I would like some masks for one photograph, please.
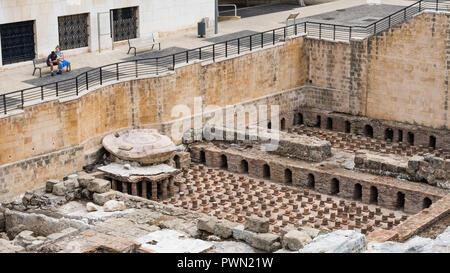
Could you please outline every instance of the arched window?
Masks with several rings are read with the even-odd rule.
[[[391,141],[391,142],[393,141],[394,133],[392,129],[391,128],[387,128],[385,131],[385,135],[384,139],[387,141]]]
[[[408,137],[408,141],[409,145],[413,146],[414,144],[414,134],[412,132],[408,132],[407,137]]]
[[[263,170],[263,178],[268,179],[270,179],[270,169],[269,165],[265,164],[264,163]]]
[[[398,192],[397,195],[397,203],[396,208],[400,210],[403,210],[404,209],[405,201],[405,194],[401,192]]]
[[[337,195],[340,191],[339,186],[339,180],[335,178],[333,178],[331,182],[331,189],[330,193],[333,195]]]
[[[249,170],[248,163],[246,160],[242,160],[240,164],[241,168],[241,172],[245,174],[248,174]]]
[[[285,174],[284,178],[286,179],[284,179],[286,184],[292,184],[292,171],[289,169],[285,169]]]
[[[303,123],[303,114],[301,113],[297,113],[296,118],[294,121],[294,125],[302,125]]]
[[[327,129],[329,130],[333,130],[333,119],[330,117],[328,117],[327,120]]]
[[[321,128],[321,117],[319,114],[317,117],[316,127]]]
[[[200,151],[200,162],[203,164],[207,163],[206,162],[206,158],[205,151],[201,150],[203,151]]]
[[[282,118],[280,122],[281,130],[285,130],[286,125],[284,124],[286,123],[285,118]]]
[[[368,125],[365,125],[364,130],[364,134],[366,137],[373,138],[373,130],[372,126]]]
[[[228,165],[227,158],[225,155],[221,155],[221,166],[220,166],[221,168],[226,170],[228,169]]]
[[[376,187],[375,186],[371,186],[370,189],[370,203],[374,204],[378,204],[378,191]]]
[[[432,205],[432,202],[430,198],[426,197],[425,197],[423,201],[423,209],[428,208]]]
[[[362,199],[362,188],[361,184],[357,183],[356,185],[355,183],[353,197],[354,200],[361,201]]]
[[[436,149],[436,137],[432,135],[429,137],[429,147],[433,148],[431,149]]]
[[[345,121],[345,131],[346,133],[350,133],[351,131],[351,125],[350,121]]]
[[[315,178],[313,174],[308,174],[308,178],[307,185],[308,188],[313,189],[315,188]]]

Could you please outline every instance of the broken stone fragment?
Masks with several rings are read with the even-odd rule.
[[[10,240],[13,240],[18,234],[26,229],[25,225],[21,224],[17,225],[15,225],[11,228],[8,228],[7,233],[7,235]]]
[[[259,233],[268,233],[270,224],[268,218],[264,218],[260,217],[254,215],[246,218],[245,229],[251,231]]]
[[[100,193],[104,193],[110,190],[111,188],[111,183],[108,181],[103,179],[99,179],[97,178],[93,180],[88,184],[88,188],[87,189],[92,192]]]
[[[334,232],[316,237],[313,241],[300,250],[300,253],[360,253],[366,249],[366,241],[364,235],[354,231],[344,230],[339,230]]]
[[[102,206],[108,201],[113,200],[115,199],[117,195],[115,191],[109,191],[104,193],[98,194],[100,193],[94,193],[93,196],[93,200],[95,204]]]
[[[98,206],[91,202],[88,202],[86,205],[86,210],[89,212],[98,211],[100,208]]]
[[[46,192],[48,193],[52,193],[53,191],[53,186],[58,183],[59,183],[59,181],[54,179],[49,179],[51,180],[47,180],[46,185]]]
[[[240,225],[233,228],[233,238],[237,240],[241,240],[251,245],[253,242],[253,240],[256,235],[257,234],[253,232],[248,230],[245,230],[243,225]]]
[[[65,196],[65,195],[67,192],[68,191],[64,182],[59,182],[53,186],[53,194],[59,196]]]
[[[0,239],[0,253],[19,253],[24,251],[24,249],[22,246],[14,245],[13,242],[4,239]]]
[[[123,201],[109,200],[104,204],[103,209],[106,212],[122,211],[126,209],[125,204]]]
[[[79,175],[77,179],[81,187],[86,188],[88,187],[89,183],[95,179],[92,175],[84,173],[83,173]]]
[[[302,248],[313,240],[312,239],[307,233],[301,231],[295,230],[290,230],[283,238],[283,246],[288,249],[291,250],[296,251]]]
[[[14,244],[19,245],[25,247],[28,245],[33,244],[31,243],[37,239],[33,236],[33,232],[28,230],[25,230],[21,232],[14,238]]]
[[[90,200],[93,198],[93,193],[89,191],[89,190],[85,188],[85,190],[84,188],[81,192],[82,199],[83,198]]]
[[[232,236],[233,232],[233,228],[237,226],[238,224],[225,220],[221,220],[217,222],[214,227],[214,234],[224,239],[230,238]]]
[[[264,250],[268,252],[273,252],[277,250],[281,247],[280,241],[280,237],[277,235],[269,233],[261,233],[256,235],[253,239],[251,246],[252,246],[258,249]]]
[[[326,234],[326,232],[322,230],[317,229],[306,226],[303,226],[299,228],[299,231],[301,231],[307,234],[313,239],[320,235]]]
[[[78,183],[77,179],[70,179],[66,181],[64,181],[64,184],[67,189],[67,191],[71,192],[75,190],[75,189],[79,187],[79,183]]]
[[[197,229],[201,231],[205,231],[209,233],[214,234],[214,232],[215,226],[217,222],[216,218],[210,217],[205,216],[205,217],[200,218],[197,223]]]

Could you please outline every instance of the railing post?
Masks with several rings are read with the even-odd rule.
[[[238,56],[240,53],[240,38],[238,38]]]
[[[116,63],[116,78],[118,82],[119,80],[119,63]]]
[[[252,51],[252,36],[251,34],[249,38],[250,46],[250,51]]]
[[[304,26],[304,33],[307,33],[307,28],[306,24],[307,24],[305,21]]]
[[[388,19],[388,25],[390,29],[391,26],[391,16],[389,16]]]
[[[376,33],[376,22],[374,25],[374,36]]]
[[[59,97],[59,89],[58,82],[56,82],[55,85],[56,97]]]
[[[421,0],[419,3],[419,13],[421,10]]]
[[[321,23],[319,23],[319,39],[321,39]]]
[[[23,90],[21,90],[21,95],[22,109],[24,109],[24,97]]]
[[[42,85],[41,88],[41,100],[44,100],[44,89]]]
[[[297,24],[295,24],[295,35],[299,34],[298,33],[297,28]]]
[[[438,11],[438,0],[436,0],[436,11]]]
[[[275,45],[275,28],[273,31],[272,37],[273,35],[273,45]]]
[[[135,66],[136,78],[138,78],[138,59],[136,59],[135,62]]]
[[[263,48],[264,44],[263,45],[264,41],[264,33],[261,33],[261,48]]]
[[[156,61],[156,75],[158,75],[159,74],[158,69],[159,63],[159,59],[157,56]]]
[[[86,90],[88,90],[89,89],[89,85],[88,80],[89,80],[88,76],[88,72],[85,73],[86,85]]]
[[[173,54],[173,70],[175,70],[176,61],[175,54]]]
[[[349,29],[349,42],[351,40],[352,34],[352,26],[350,26]]]
[[[225,44],[225,58],[229,57],[228,56],[228,41],[226,41]]]
[[[187,50],[186,53],[186,63],[189,63],[189,50]]]
[[[215,44],[213,44],[213,62],[215,62]]]
[[[202,60],[202,49],[200,46],[199,51],[199,59]]]
[[[102,67],[100,67],[100,72],[99,70],[100,76],[100,85],[104,84],[103,83],[102,74]],[[76,81],[77,83],[77,90],[78,88],[78,81]]]
[[[78,77],[75,78],[76,88],[76,93],[78,97],[79,92]]]
[[[335,40],[336,26],[337,25],[333,25],[333,40]]]
[[[404,10],[404,19],[406,22],[406,16],[407,18],[406,11],[406,7]]]
[[[284,40],[286,40],[286,27],[282,28],[284,29]]]
[[[4,112],[5,116],[7,114],[6,99],[6,95],[3,95],[3,100]]]

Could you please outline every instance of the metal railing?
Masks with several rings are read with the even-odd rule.
[[[306,32],[308,37],[320,39],[329,39],[335,41],[346,41],[357,38],[365,38],[385,30],[410,18],[424,9],[443,10],[448,10],[449,4],[438,0],[422,0],[400,10],[367,26],[350,26],[312,22],[303,22],[225,41],[165,56],[127,61],[107,65],[92,69],[73,78],[44,85],[7,93],[0,95],[0,113],[6,114],[11,111],[24,108],[25,103],[32,103],[51,99],[72,97],[90,89],[104,85],[110,82],[150,75],[158,75],[173,70],[177,65],[189,63],[195,61],[203,61],[210,60],[215,61],[220,58],[225,58],[273,45],[281,41],[285,41],[286,37]]]

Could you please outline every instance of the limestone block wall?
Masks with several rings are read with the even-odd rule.
[[[165,75],[115,83],[89,92],[80,97],[67,100],[54,100],[27,106],[22,111],[0,119],[0,166],[51,153],[79,145],[83,147],[84,153],[96,150],[103,136],[114,131],[135,127],[151,127],[162,129],[161,124],[168,124],[172,121],[194,114],[194,97],[203,97],[203,107],[213,104],[220,107],[262,98],[262,103],[281,103],[285,105],[292,105],[292,99],[286,98],[280,101],[280,95],[268,100],[269,96],[304,85],[307,77],[307,60],[304,55],[303,47],[304,37],[287,40],[283,44],[213,63],[195,63],[180,67]],[[8,198],[13,197],[12,193],[23,192],[45,182],[48,176],[40,175],[37,170],[35,176],[13,184],[4,182],[2,186],[8,193],[2,194],[0,198]],[[172,109],[178,105],[185,105],[191,111],[180,115],[172,115]],[[80,170],[83,164],[78,165],[69,165],[65,168],[66,174]],[[83,162],[83,153],[74,155],[74,159]],[[20,173],[20,168],[16,165],[15,170]]]

